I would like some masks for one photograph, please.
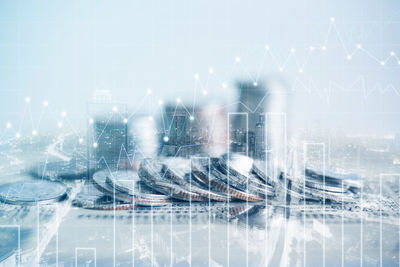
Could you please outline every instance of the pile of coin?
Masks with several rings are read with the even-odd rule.
[[[174,158],[158,159],[144,159],[141,163],[139,171],[139,177],[150,187],[174,199],[186,201],[219,201],[223,202],[232,201],[252,201],[250,202],[264,201],[266,198],[275,196],[275,185],[263,169],[258,170],[260,174],[254,171],[254,163],[252,158],[236,153],[225,154],[219,158],[197,157],[193,157],[190,159]]]
[[[331,202],[357,202],[362,184],[362,179],[358,176],[340,169],[332,169],[318,168],[317,166],[307,165],[304,170],[303,174],[298,174],[293,175],[289,174],[281,173],[280,180],[282,183],[286,185],[287,193],[296,198],[304,200],[308,200],[322,202],[330,201]]]

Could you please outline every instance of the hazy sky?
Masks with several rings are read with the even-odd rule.
[[[148,112],[150,104],[156,106],[159,99],[167,101],[180,97],[186,103],[227,103],[234,100],[234,84],[237,79],[285,79],[290,97],[290,115],[295,127],[317,125],[326,129],[337,128],[345,131],[382,132],[400,131],[400,63],[400,1],[254,1],[191,1],[187,0],[177,1],[84,1],[10,1],[0,2],[0,123],[11,122],[13,126],[21,125],[28,130],[37,126],[44,99],[48,100],[53,115],[46,111],[42,118],[42,124],[54,124],[64,109],[73,122],[85,121],[86,104],[95,89],[109,89],[116,100],[126,102],[133,109],[145,101],[143,111]],[[29,111],[22,120],[27,95],[31,100],[32,120]],[[151,97],[145,96],[149,87],[152,91]],[[207,96],[203,96],[202,90],[207,90]],[[215,73],[208,73],[211,67]],[[200,79],[194,79],[196,73]]]

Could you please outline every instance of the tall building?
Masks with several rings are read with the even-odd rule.
[[[254,150],[255,154],[254,157],[258,159],[265,159],[266,144],[265,141],[265,122],[264,124],[265,115],[263,114],[259,114],[259,119],[255,126],[255,142],[254,146],[255,146]]]
[[[264,108],[266,104],[267,98],[267,91],[263,83],[255,83],[247,81],[241,81],[237,83],[238,96],[240,103],[238,106],[237,111],[238,112],[248,113],[248,130],[254,133],[257,122],[259,118],[259,113],[265,112]],[[235,117],[233,127],[236,129],[246,129],[246,117],[239,115]]]
[[[188,109],[174,105],[168,105],[164,108],[162,127],[165,129],[163,134],[160,139],[160,154],[163,156],[174,156],[189,157],[200,152],[202,148],[201,144],[204,134],[201,127],[196,119],[191,119],[191,116],[187,110],[192,110],[189,106]]]
[[[88,103],[88,114],[87,141],[89,165],[90,169],[96,170],[108,168],[112,170],[123,169],[129,167],[129,159],[128,154],[130,149],[127,125],[125,119],[127,112],[127,108],[126,104],[116,103],[112,101],[110,92],[104,90],[96,90],[93,96],[93,100]]]

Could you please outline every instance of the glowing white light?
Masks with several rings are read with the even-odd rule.
[[[42,103],[44,104],[42,105],[47,107],[48,105],[48,101],[46,100]]]
[[[235,59],[236,62],[240,62],[241,58],[240,60],[240,57],[237,56]]]
[[[164,136],[163,139],[164,142],[168,142],[169,141],[169,137],[168,136]]]
[[[20,133],[16,133],[16,138],[20,138],[21,137]]]
[[[362,48],[361,44],[357,44],[356,48],[357,46],[357,49],[361,49]]]
[[[181,101],[180,97],[179,99],[178,97],[176,100],[177,103],[180,103]]]
[[[79,138],[79,143],[83,144],[81,143],[83,143],[83,138]]]
[[[64,111],[62,111],[61,114],[62,117],[66,117],[67,113]]]
[[[351,55],[347,55],[347,60],[351,60],[352,59]]]
[[[192,116],[190,116],[190,120],[193,121],[194,119],[194,117]]]
[[[98,143],[94,142],[93,145],[93,146],[95,149],[98,145]]]
[[[399,66],[400,65],[400,61],[398,61]]]
[[[195,73],[197,74],[194,74],[194,79],[197,80],[199,79],[199,74]]]
[[[327,50],[327,47],[326,46],[322,46],[321,48],[323,51]]]
[[[89,121],[90,124],[93,124],[94,123],[94,119],[92,118],[90,118]]]
[[[391,56],[394,56],[395,54],[394,50],[393,52],[392,50],[390,53]]]
[[[283,68],[281,67],[279,67],[279,71],[282,72],[283,70]]]
[[[203,90],[203,95],[207,95],[208,94],[207,90]]]
[[[385,65],[385,62],[383,61],[379,63],[383,66]]]
[[[149,121],[153,121],[153,117],[151,116],[147,119],[149,119]]]
[[[257,87],[258,85],[259,84],[255,81],[254,83],[253,81],[253,86]]]
[[[58,128],[59,126],[60,128],[64,125],[63,124],[62,122],[58,122],[57,126],[58,124]]]
[[[128,121],[128,119],[126,118],[125,119],[124,117],[123,122],[125,125]]]
[[[331,17],[330,20],[331,22],[335,22],[335,18],[333,17]]]
[[[37,131],[35,130],[34,130],[32,131],[32,135],[35,135],[33,136],[37,135]]]
[[[314,46],[310,46],[309,48],[312,52],[315,48]]]
[[[227,84],[225,83],[223,83],[222,86],[222,88],[227,88]]]
[[[162,99],[161,101],[160,99],[158,102],[159,105],[162,105],[163,103]]]
[[[296,50],[295,48],[291,48],[290,51],[291,52],[293,53],[297,51]]]
[[[147,89],[147,93],[149,96],[152,92],[152,90],[151,89]]]
[[[270,46],[269,45],[265,45],[265,49],[268,50],[270,49]]]
[[[113,106],[112,110],[115,112],[119,111],[118,110],[117,106]]]
[[[11,128],[12,126],[10,122],[9,121],[6,125],[6,128]]]
[[[25,100],[26,103],[30,103],[31,100],[30,97],[26,97]]]
[[[213,68],[209,68],[209,73],[211,74],[215,73],[214,72]]]
[[[298,71],[299,73],[303,73],[303,69],[300,68]]]

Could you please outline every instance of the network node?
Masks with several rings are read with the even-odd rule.
[[[213,74],[214,72],[213,68],[210,68],[209,71],[210,74]]]
[[[379,63],[381,64],[380,65],[384,66],[385,64],[385,62],[383,61]]]
[[[83,143],[83,138],[79,138],[79,143],[83,144],[81,143]]]
[[[391,51],[390,54],[391,56],[395,56],[395,52],[393,51]]]
[[[93,124],[94,123],[94,119],[92,118],[90,118],[89,121],[90,124]]]
[[[61,112],[61,116],[63,117],[67,117],[65,116],[67,115],[65,111]]]
[[[43,106],[47,107],[48,105],[48,101],[46,99],[43,103]]]
[[[330,20],[332,23],[335,22],[335,18],[333,17],[331,17]]]
[[[190,120],[193,121],[194,119],[194,117],[192,116],[190,116]]]
[[[279,71],[282,72],[283,72],[283,68],[281,67],[279,67]]]
[[[256,87],[258,86],[258,84],[255,80],[255,82],[253,82],[253,86]]]
[[[94,149],[95,148],[99,145],[95,142],[93,144]]]
[[[57,124],[60,129],[63,125],[63,123],[62,122],[58,122],[58,124]]]
[[[398,61],[399,66],[400,65],[400,61]]]
[[[357,46],[357,49],[361,49],[362,48],[361,44],[357,44],[356,48]]]
[[[303,73],[303,69],[300,68],[298,71],[299,73]]]
[[[151,116],[150,115],[148,119],[150,120],[148,121],[153,121],[153,117]]]
[[[224,83],[222,84],[222,88],[225,88],[223,89],[227,88],[227,84],[225,83]]]
[[[203,90],[203,95],[207,95],[209,93],[205,90]]]
[[[322,46],[321,48],[323,51],[327,50],[327,47],[326,46]]]
[[[26,97],[25,100],[26,103],[30,103],[31,100],[30,97]]]
[[[6,125],[6,128],[11,128],[12,126],[10,122],[9,121]]]
[[[296,49],[295,48],[291,48],[290,51],[291,53],[295,53],[296,51]]]
[[[117,110],[119,109],[115,106],[113,106],[112,110],[115,112],[119,111]]]
[[[265,49],[268,50],[270,49],[270,46],[269,45],[265,45]]]
[[[199,74],[195,73],[197,74],[194,74],[194,79],[197,80],[199,79]]]
[[[176,101],[177,103],[181,103],[181,99],[179,98],[177,98]]]
[[[168,142],[169,141],[169,137],[168,136],[164,136],[163,139],[164,142]]]
[[[128,120],[127,118],[124,118],[123,121],[124,124],[127,124]]]
[[[236,62],[240,62],[241,58],[240,60],[240,57],[237,56],[235,59]]]
[[[147,93],[149,96],[152,92],[152,90],[151,89],[147,89]]]
[[[21,137],[20,133],[16,133],[16,138],[20,138]]]
[[[163,103],[162,99],[161,101],[160,99],[158,102],[159,105],[162,105]]]
[[[309,49],[311,51],[312,51],[316,48],[314,46],[310,46]]]
[[[351,55],[347,55],[347,60],[351,60],[352,58],[352,56]]]
[[[33,136],[37,135],[37,131],[35,130],[34,130],[32,131],[32,135],[35,135]]]

